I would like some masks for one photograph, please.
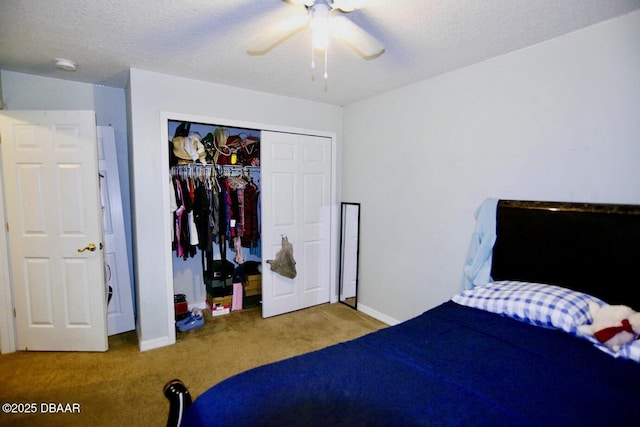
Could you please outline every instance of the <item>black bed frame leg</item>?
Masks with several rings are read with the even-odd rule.
[[[164,394],[170,402],[169,414],[168,416],[167,427],[179,427],[181,423],[184,414],[188,408],[192,403],[192,398],[186,386],[178,379],[174,379],[165,384],[164,389]]]

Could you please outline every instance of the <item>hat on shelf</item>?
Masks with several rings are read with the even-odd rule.
[[[173,152],[178,159],[180,163],[184,163],[184,161],[191,162],[199,161],[206,165],[206,153],[204,145],[202,143],[199,135],[195,133],[192,133],[187,136],[177,136],[172,139],[173,148]]]

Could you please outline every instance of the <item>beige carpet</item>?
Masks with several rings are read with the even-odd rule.
[[[0,413],[0,425],[51,426],[113,426],[117,425],[140,426],[166,426],[169,404],[163,394],[163,385],[174,377],[183,380],[194,399],[212,385],[232,375],[253,367],[304,353],[358,337],[387,326],[381,322],[341,304],[325,304],[296,312],[267,319],[262,319],[260,308],[244,310],[213,318],[207,313],[205,327],[190,332],[178,333],[176,345],[145,352],[138,351],[137,336],[132,332],[109,337],[110,350],[105,353],[75,353],[19,352],[0,356],[0,403],[34,404],[37,414],[12,414]],[[61,408],[73,410],[79,408],[80,413],[50,413]]]

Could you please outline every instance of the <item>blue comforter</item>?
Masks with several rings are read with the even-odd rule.
[[[640,401],[640,364],[632,361],[616,359],[596,349],[589,343],[562,332],[529,325],[502,316],[447,302],[407,322],[375,332],[355,340],[250,370],[221,382],[198,397],[185,416],[182,426],[412,426],[417,425],[444,426],[598,426],[637,425],[639,419],[635,409]]]

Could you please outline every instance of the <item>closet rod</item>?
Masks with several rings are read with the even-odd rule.
[[[170,172],[172,176],[196,173],[198,174],[202,171],[209,171],[214,170],[218,174],[224,175],[226,173],[240,172],[249,173],[260,170],[260,166],[244,165],[219,165],[209,164],[188,163],[184,164],[180,164],[172,166]]]
[[[222,165],[208,164],[188,163],[171,166],[171,168],[175,170],[187,170],[198,169],[202,168],[209,169],[214,168],[223,170],[227,169],[234,170],[259,170],[261,166],[245,165]]]

